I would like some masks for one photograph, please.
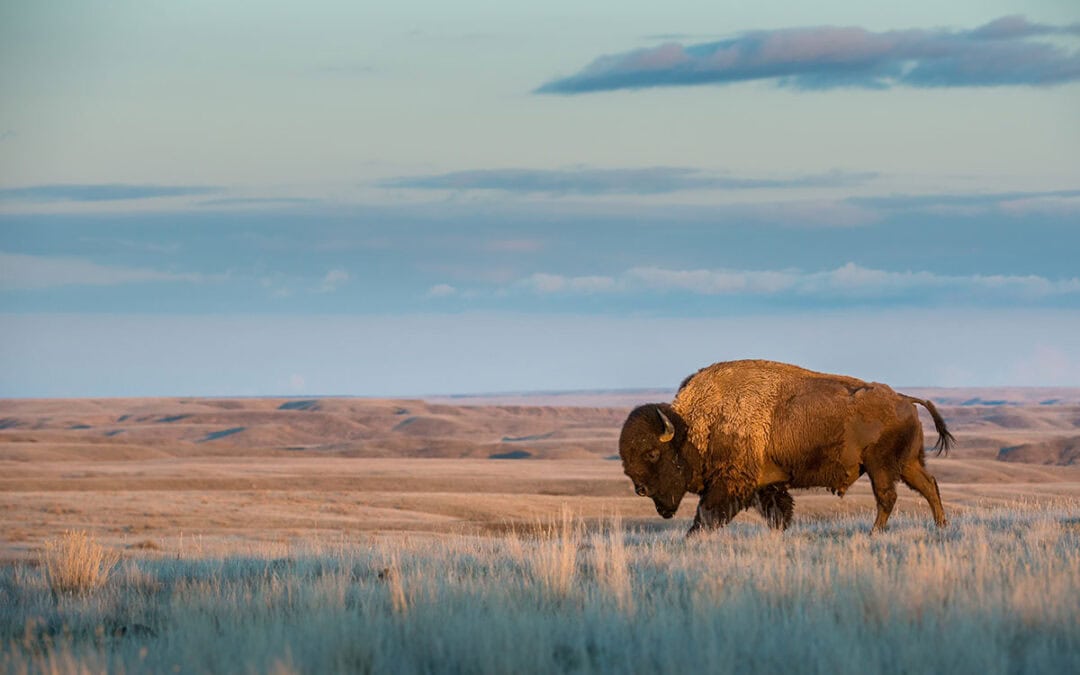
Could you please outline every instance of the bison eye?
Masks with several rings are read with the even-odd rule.
[[[644,486],[638,485],[634,487],[637,495],[642,497],[647,496],[647,490]]]

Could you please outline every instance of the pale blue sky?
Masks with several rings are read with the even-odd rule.
[[[688,371],[715,360],[765,356],[907,385],[1080,384],[1080,123],[1080,12],[1068,2],[989,2],[671,3],[360,2],[320,3],[8,2],[0,6],[0,251],[0,396],[301,393],[396,395],[535,389],[674,386]]]

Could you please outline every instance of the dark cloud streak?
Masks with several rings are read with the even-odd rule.
[[[0,188],[0,200],[9,201],[54,202],[103,202],[204,195],[219,193],[223,188],[208,186],[139,185],[115,183],[113,184],[53,184],[11,188]]]
[[[321,201],[313,198],[287,197],[228,197],[200,201],[197,205],[207,207],[256,206],[297,206],[317,204]]]
[[[1020,15],[1003,16],[971,31],[973,37],[984,39],[1003,39],[1020,38],[1041,35],[1080,35],[1080,23],[1063,26],[1056,26],[1028,22],[1024,16]]]
[[[534,169],[497,169],[462,171],[438,174],[393,178],[379,183],[381,187],[446,190],[490,190],[518,193],[574,194],[581,195],[616,194],[659,194],[690,190],[732,190],[836,187],[859,184],[875,178],[878,174],[835,171],[782,178],[747,178],[710,174],[696,169],[679,167],[647,167],[627,169],[595,169],[585,168],[548,170]]]
[[[1061,26],[1031,23],[1021,16],[1006,16],[971,30],[918,29],[872,32],[860,27],[823,26],[748,32],[727,40],[687,45],[672,40],[659,46],[599,57],[579,73],[544,84],[534,92],[569,95],[612,90],[729,83],[773,79],[779,86],[805,90],[816,90],[843,87],[887,89],[897,86],[925,88],[1021,85],[1048,86],[1080,80],[1080,52],[1027,38],[1055,35],[1080,35],[1080,24]]]
[[[885,196],[863,197],[853,197],[846,200],[850,204],[869,208],[891,210],[906,210],[939,207],[990,207],[1013,201],[1034,199],[1071,198],[1080,197],[1080,189],[1067,190],[953,194],[931,194],[917,195],[897,194]]]

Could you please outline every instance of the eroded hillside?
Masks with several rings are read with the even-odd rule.
[[[194,398],[50,400],[0,400],[0,460],[113,460],[210,456],[295,455],[299,454],[356,457],[547,459],[609,457],[617,453],[617,436],[633,395],[623,392],[611,395],[578,395],[568,405],[550,405],[551,401],[567,400],[567,395],[536,397],[543,405],[520,405],[528,396],[513,397],[514,404],[490,405],[501,399],[472,398],[454,402],[336,398],[286,399],[216,399]],[[1077,446],[1080,441],[1080,404],[1074,390],[928,390],[917,393],[934,398],[959,442],[953,457],[1067,465],[1078,462]],[[921,409],[928,446],[936,440],[930,418]],[[646,392],[640,400],[663,400],[662,392]]]

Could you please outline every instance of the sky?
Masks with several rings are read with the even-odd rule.
[[[0,397],[306,395],[409,396],[517,391],[673,387],[688,373],[715,361],[765,357],[902,386],[1080,386],[1080,11],[1065,1],[749,3],[483,2],[57,2],[0,2]]]

